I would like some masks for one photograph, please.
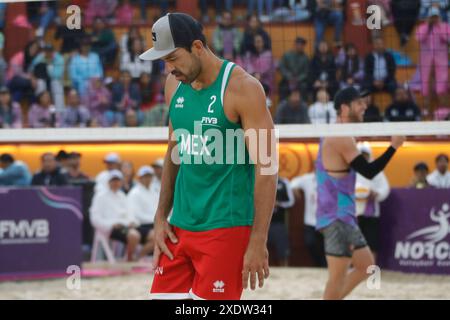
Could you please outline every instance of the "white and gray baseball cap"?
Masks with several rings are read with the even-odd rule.
[[[190,48],[192,44],[195,40],[200,40],[204,43],[206,43],[206,39],[204,34],[202,25],[190,15],[182,13],[169,13],[162,17],[155,22],[152,28],[152,38],[154,47],[146,51],[139,56],[140,59],[145,60],[158,60],[170,54],[179,48]]]

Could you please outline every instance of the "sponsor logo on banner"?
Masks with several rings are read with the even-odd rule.
[[[21,220],[17,221],[11,220],[0,220],[0,245],[23,244],[40,244],[47,243],[49,238],[50,231],[49,224],[48,220],[44,219],[36,219],[32,220]]]
[[[450,267],[450,206],[447,202],[439,206],[431,208],[429,215],[432,224],[426,227],[417,230],[411,233],[402,241],[397,241],[395,245],[395,258],[398,262],[400,266],[417,267]]]

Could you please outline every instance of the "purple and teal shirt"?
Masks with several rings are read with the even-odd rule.
[[[323,164],[322,153],[323,139],[321,139],[319,149],[318,157],[316,163],[317,189],[318,200],[317,213],[317,218],[316,229],[321,229],[326,227],[338,220],[350,225],[357,226],[355,202],[355,193],[356,173],[352,168],[347,175],[341,178],[336,178],[329,175]]]

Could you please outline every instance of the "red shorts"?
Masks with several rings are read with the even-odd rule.
[[[248,225],[239,227],[223,228],[198,232],[193,232],[174,227],[173,230],[179,241],[174,245],[168,238],[166,243],[175,258],[171,261],[165,254],[161,254],[159,264],[155,271],[152,287],[150,292],[153,299],[184,299],[239,300],[243,291],[242,282],[243,259],[248,243],[251,229]]]

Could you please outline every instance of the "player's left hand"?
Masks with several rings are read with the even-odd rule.
[[[247,290],[249,279],[250,281],[250,288],[255,291],[256,287],[256,283],[258,278],[258,284],[259,288],[262,288],[264,284],[264,279],[268,279],[269,275],[268,251],[265,242],[259,241],[254,241],[250,240],[247,250],[244,256],[243,269],[242,276],[243,284],[243,288]]]

